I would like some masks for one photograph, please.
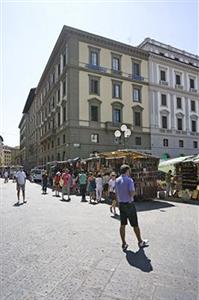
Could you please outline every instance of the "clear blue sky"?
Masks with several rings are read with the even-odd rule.
[[[136,1],[130,0],[111,1],[105,0],[93,1],[66,1],[17,1],[1,0],[1,45],[0,100],[0,134],[4,139],[4,144],[12,146],[19,145],[19,131],[18,126],[22,116],[22,111],[30,89],[37,86],[45,66],[63,25],[71,26],[83,30],[110,38],[135,46],[142,42],[144,38],[149,37],[195,54],[198,54],[199,46],[199,21],[198,0],[186,0],[144,1],[140,0]]]

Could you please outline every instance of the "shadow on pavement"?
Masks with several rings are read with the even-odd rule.
[[[120,215],[116,214],[118,215],[111,215],[111,218],[118,220],[120,220]]]
[[[13,204],[14,207],[18,207],[24,204],[25,203],[20,202],[22,203],[19,203],[17,202]]]
[[[144,272],[149,272],[153,271],[153,267],[152,266],[151,261],[146,255],[143,248],[141,248],[136,252],[130,251],[132,250],[127,250],[125,251],[126,255],[126,258],[129,264],[134,267],[139,269]]]
[[[144,211],[151,210],[162,209],[171,207],[175,207],[176,206],[170,203],[156,200],[151,200],[153,201],[147,200],[149,201],[145,201],[135,202],[135,204],[137,211]]]

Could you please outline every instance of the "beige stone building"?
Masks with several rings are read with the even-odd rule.
[[[4,145],[1,149],[0,156],[0,160],[1,166],[10,166],[11,164],[11,151],[10,147]]]
[[[56,43],[39,82],[33,98],[27,99],[24,111],[24,115],[19,126],[21,131],[21,147],[24,151],[24,158],[32,165],[44,164],[49,161],[62,160],[79,156],[83,158],[88,157],[90,153],[113,150],[124,147],[124,142],[120,139],[115,139],[114,133],[124,122],[133,134],[126,140],[125,147],[145,150],[150,150],[150,144],[148,86],[148,56],[147,51],[70,27],[64,26]],[[22,131],[26,132],[25,136]]]

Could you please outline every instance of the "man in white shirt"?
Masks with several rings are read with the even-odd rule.
[[[18,206],[20,203],[20,190],[22,190],[23,199],[23,203],[24,203],[28,202],[25,199],[25,189],[26,175],[22,168],[20,168],[20,169],[16,174],[16,181],[17,187],[16,185],[17,190]]]

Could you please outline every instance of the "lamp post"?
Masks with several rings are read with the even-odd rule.
[[[126,147],[126,139],[130,137],[131,135],[131,130],[127,128],[127,127],[124,123],[122,126],[121,124],[120,130],[116,130],[114,133],[115,138],[119,138],[123,136],[123,140],[124,150]]]

